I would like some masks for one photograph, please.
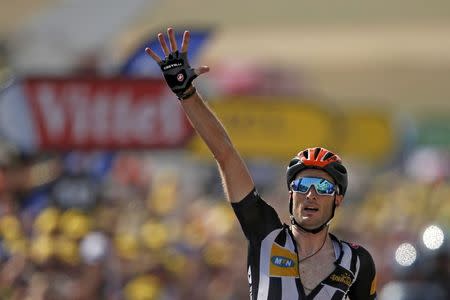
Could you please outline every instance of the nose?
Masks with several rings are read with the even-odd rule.
[[[306,198],[316,198],[318,194],[317,193],[316,189],[315,189],[314,185],[311,185],[307,192],[306,193]]]

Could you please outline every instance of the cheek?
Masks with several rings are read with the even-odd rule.
[[[326,210],[331,210],[333,206],[334,199],[323,199],[322,203],[323,203],[322,207],[326,208]]]
[[[293,200],[293,206],[294,210],[299,209],[301,206],[303,202],[303,200],[299,197],[294,197]]]

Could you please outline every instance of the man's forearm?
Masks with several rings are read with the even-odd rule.
[[[254,187],[254,183],[246,166],[239,154],[233,145],[224,127],[216,116],[203,100],[200,95],[197,93],[187,99],[181,101],[183,107],[186,114],[194,128],[206,144],[212,153],[218,164],[224,186],[225,193],[229,202],[237,202],[243,199]]]
[[[208,147],[217,161],[221,164],[234,149],[231,141],[224,127],[215,115],[203,100],[201,96],[196,92],[193,96],[188,99],[181,101],[184,110],[193,127]]]

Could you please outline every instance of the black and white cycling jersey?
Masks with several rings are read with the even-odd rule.
[[[334,271],[314,288],[307,296],[304,290],[299,272],[297,246],[289,226],[282,224],[275,210],[261,198],[257,192],[254,190],[241,201],[232,205],[246,237],[249,243],[248,252],[248,278],[250,286],[250,300],[287,300],[297,299],[320,300],[338,300],[342,299],[361,300],[376,300],[375,266],[370,253],[362,247],[342,241],[330,234],[334,248],[336,258]]]

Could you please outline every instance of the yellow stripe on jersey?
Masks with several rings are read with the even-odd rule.
[[[376,292],[377,280],[376,274],[372,282],[371,286],[370,295],[372,295]]]
[[[288,250],[288,249],[282,247],[275,243],[274,242],[271,249],[270,262],[270,266],[269,275],[279,277],[299,277],[298,267],[297,254]]]

